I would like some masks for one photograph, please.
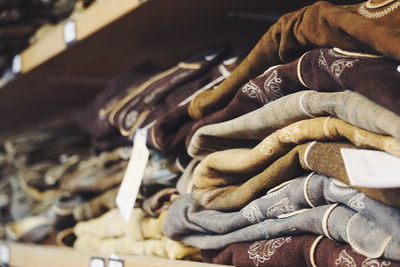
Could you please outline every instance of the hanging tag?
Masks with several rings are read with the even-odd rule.
[[[134,142],[131,156],[121,184],[117,195],[116,202],[119,209],[124,219],[124,220],[128,222],[136,200],[144,173],[150,153],[146,146],[147,130],[145,129],[138,129],[133,140]]]
[[[77,36],[77,30],[75,21],[71,20],[70,20],[65,23],[63,28],[64,32],[63,31],[64,36],[64,40],[67,45],[71,45],[71,44],[75,43]]]
[[[22,59],[21,55],[17,54],[19,55],[15,55],[12,62],[12,71],[14,74],[18,74],[21,73],[22,69]]]
[[[356,186],[372,188],[391,188],[400,187],[400,181],[399,177],[400,169],[400,158],[394,156],[388,153],[380,151],[359,149],[348,149],[342,148],[341,151],[349,181],[352,186]]]
[[[108,260],[108,267],[124,267],[124,261],[116,256],[114,255],[110,255],[109,259]]]
[[[4,267],[8,267],[10,262],[10,251],[9,247],[5,244],[0,244],[0,261],[1,265],[0,266]]]
[[[90,262],[89,267],[105,267],[105,262],[104,258],[94,257],[93,256],[90,260]]]

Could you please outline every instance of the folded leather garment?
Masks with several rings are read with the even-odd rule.
[[[207,72],[222,60],[227,51],[227,46],[220,46],[200,52],[170,68],[166,70],[161,70],[149,64],[144,64],[132,69],[126,74],[120,77],[113,82],[100,94],[96,98],[80,115],[79,119],[82,129],[95,137],[96,143],[101,142],[104,148],[107,139],[112,138],[114,143],[118,143],[118,136],[122,135],[121,139],[128,139],[139,127],[143,127],[165,114],[165,110],[169,110],[197,90],[203,82],[207,83],[208,76],[203,77]]]
[[[208,222],[206,226],[192,220],[191,213],[195,213],[203,208],[188,196],[185,198],[177,199],[171,207],[164,223],[163,232],[168,237],[202,249],[220,249],[235,243],[254,241],[290,235],[313,234],[324,235],[336,241],[349,243],[355,251],[365,256],[375,258],[381,257],[392,260],[400,260],[400,243],[393,238],[392,234],[365,217],[343,205],[336,204],[319,206],[314,208],[298,210],[277,216],[280,212],[276,210],[268,218],[258,220],[260,215],[266,215],[253,206],[240,215],[249,221],[248,225],[234,230],[222,227],[219,222],[226,219],[226,212],[215,217],[211,216],[202,220]],[[214,210],[209,210],[207,215],[211,215]]]
[[[75,248],[79,249],[97,251],[105,253],[120,253],[144,256],[156,256],[174,259],[199,259],[199,249],[187,246],[180,242],[170,240],[161,234],[161,226],[164,219],[165,215],[161,215],[159,219],[151,218],[146,219],[144,213],[139,209],[134,209],[129,222],[124,221],[118,209],[112,209],[100,217],[86,222],[80,222],[73,228],[77,238],[74,244]],[[143,226],[147,227],[144,230]]]
[[[87,202],[85,202],[75,206],[72,211],[74,219],[77,221],[84,221],[92,219],[98,217],[108,211],[108,210],[116,208],[116,201],[115,201],[119,188],[119,187],[108,189],[108,190],[96,197]]]
[[[16,167],[21,167],[48,160],[55,160],[62,154],[72,155],[75,154],[83,154],[88,153],[89,147],[89,138],[84,134],[74,125],[64,125],[57,127],[30,131],[14,135],[7,138],[4,142],[4,148],[8,157],[11,159]]]
[[[317,47],[337,47],[346,50],[381,54],[400,61],[400,51],[399,47],[400,39],[399,25],[400,18],[399,0],[370,0],[354,5],[336,5],[324,1],[320,1],[296,11],[284,15],[268,30],[249,54],[235,70],[230,77],[214,90],[206,91],[198,95],[191,103],[189,107],[189,113],[191,117],[198,119],[218,110],[227,105],[241,85],[260,74],[268,68],[285,62],[289,62],[299,57],[308,50]]]
[[[302,91],[281,98],[245,115],[226,122],[208,125],[202,127],[195,132],[188,148],[188,152],[192,157],[200,159],[213,152],[226,149],[250,146],[254,146],[254,140],[261,140],[270,134],[292,123],[302,120],[320,116],[332,115],[346,122],[355,126],[379,134],[390,135],[400,139],[400,116],[376,104],[365,97],[355,92],[349,92],[351,91],[327,93],[311,91]]]
[[[399,209],[387,206],[370,198],[364,194],[336,180],[320,174],[311,173],[289,181],[282,184],[270,190],[263,196],[254,200],[238,211],[230,212],[205,209],[190,199],[190,195],[186,195],[183,199],[175,200],[179,204],[174,204],[169,212],[173,212],[175,217],[167,220],[173,222],[172,226],[179,221],[188,221],[197,226],[219,233],[226,234],[246,227],[252,224],[273,218],[279,218],[284,215],[329,204],[339,203],[344,206],[351,209],[371,221],[376,225],[392,235],[394,240],[400,241],[400,216]],[[178,214],[184,217],[184,219],[178,217]]]
[[[159,191],[150,197],[144,200],[142,207],[143,211],[145,212],[147,216],[156,217],[160,216],[161,212],[166,211],[170,206],[172,202],[172,200],[178,193],[177,189],[175,188],[166,188]]]
[[[220,83],[229,76],[232,71],[240,62],[239,56],[228,55],[228,57],[209,71],[194,81],[182,87],[186,93],[185,98],[181,97],[177,98],[172,95],[174,99],[170,100],[171,104],[167,105],[169,107],[163,110],[164,116],[158,118],[153,127],[150,128],[148,132],[148,143],[150,146],[163,151],[168,151],[168,152],[180,150],[184,148],[184,141],[195,121],[188,114],[188,110],[189,100],[195,96],[199,92],[207,88],[212,88]],[[157,106],[158,111],[161,107]]]
[[[349,185],[349,181],[341,154],[340,149],[345,148],[358,149],[354,145],[338,142],[319,142],[315,141],[303,144],[297,146],[283,156],[276,160],[260,172],[250,173],[244,168],[235,175],[234,169],[225,169],[221,168],[212,172],[206,176],[200,176],[194,177],[194,183],[196,187],[192,193],[192,197],[205,207],[209,209],[222,210],[236,210],[241,208],[257,197],[263,192],[286,181],[297,177],[306,171],[314,171],[329,176]],[[353,187],[370,197],[386,205],[400,207],[400,202],[399,197],[400,191],[398,188],[388,189],[378,189],[362,187]],[[231,152],[238,157],[240,153],[248,153],[252,150],[236,149]],[[242,162],[243,166],[247,166],[251,171],[251,158],[248,162]],[[195,173],[200,166],[200,165],[195,168]],[[235,166],[239,171],[241,166]],[[202,173],[200,169],[198,173]]]
[[[124,175],[126,167],[128,163],[127,161],[122,161],[107,168],[100,169],[95,167],[84,169],[79,169],[73,172],[68,174],[64,177],[60,187],[62,191],[66,191],[72,194],[85,193],[100,193],[106,190],[114,187],[120,184]]]
[[[193,133],[199,128],[205,125],[226,121],[247,113],[256,109],[283,96],[305,89],[312,89],[318,91],[340,91],[349,90],[356,91],[364,96],[400,115],[400,95],[397,89],[400,82],[400,76],[397,68],[399,63],[388,58],[346,52],[338,49],[319,48],[311,50],[298,59],[289,63],[272,67],[259,76],[244,84],[237,92],[228,105],[196,122],[193,126],[185,142],[188,144]]]
[[[309,267],[324,266],[328,267],[347,266],[375,266],[384,267],[391,266],[393,267],[400,266],[399,262],[385,260],[366,257],[353,250],[350,245],[337,243],[325,237],[313,235],[302,235],[298,236],[285,236],[271,239],[267,239],[254,242],[248,242],[233,244],[222,250],[201,250],[202,260],[209,263],[232,265],[239,267],[281,267],[302,266]]]
[[[262,140],[258,145],[251,149],[238,149],[226,150],[213,153],[204,158],[196,168],[193,173],[194,185],[198,188],[205,188],[209,186],[214,186],[227,185],[226,181],[235,181],[238,177],[255,173],[259,173],[264,170],[281,156],[285,154],[298,144],[316,140],[320,141],[329,140],[339,140],[345,138],[358,147],[376,149],[385,151],[394,155],[400,157],[400,140],[392,137],[376,134],[353,126],[339,119],[330,117],[321,117],[299,121],[291,124],[271,134]],[[244,181],[239,178],[238,183]],[[222,176],[222,181],[217,177]]]

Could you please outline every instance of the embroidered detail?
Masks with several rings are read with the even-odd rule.
[[[294,211],[294,209],[290,204],[289,198],[288,197],[284,197],[279,201],[271,206],[267,209],[267,217],[270,218],[277,218],[279,215],[284,214],[290,213]]]
[[[367,138],[362,135],[361,134],[358,130],[355,130],[353,136],[354,140],[353,143],[357,146],[368,146],[369,143]]]
[[[276,239],[258,241],[254,243],[249,247],[248,252],[249,258],[254,261],[254,263],[257,267],[261,262],[261,264],[268,260],[274,255],[278,248],[279,248],[285,244],[291,242],[291,237],[285,237],[287,238],[280,237],[282,238],[274,238]]]
[[[364,200],[365,196],[366,195],[362,193],[358,193],[358,194],[351,198],[348,202],[348,206],[354,209],[355,210],[359,211],[364,209],[366,205],[365,204],[363,200]]]
[[[242,92],[246,94],[251,98],[255,98],[259,100],[259,101],[263,103],[267,103],[268,101],[268,100],[265,95],[259,87],[251,81],[247,82],[242,88]]]
[[[135,110],[131,110],[131,112],[130,110],[126,116],[124,121],[127,127],[129,127],[135,123],[138,117],[139,113]]]
[[[337,265],[345,267],[356,267],[356,263],[354,259],[345,251],[347,250],[343,250],[339,253],[338,257],[335,261],[335,265]]]
[[[266,155],[272,155],[275,151],[276,143],[274,139],[273,140],[270,136],[266,138],[260,143],[259,151],[262,153]]]
[[[383,17],[387,15],[392,12],[400,6],[400,2],[396,1],[396,2],[390,5],[382,10],[374,12],[368,10],[367,7],[367,3],[362,4],[357,10],[360,15],[369,19],[375,19]]]
[[[263,215],[256,204],[254,203],[250,203],[250,204],[246,206],[243,210],[243,216],[247,219],[253,224],[262,221],[264,216]]]
[[[266,94],[268,95],[272,95],[274,100],[275,99],[282,97],[281,89],[280,87],[280,83],[282,83],[282,79],[280,78],[278,78],[278,74],[276,68],[266,80],[264,83],[264,89]]]
[[[361,263],[361,267],[381,267],[390,266],[391,264],[391,262],[387,260],[385,260],[381,262],[379,260],[371,258],[367,258]]]
[[[383,150],[395,155],[398,156],[400,155],[400,143],[398,139],[394,138],[389,138],[385,140],[383,144]]]
[[[343,85],[340,79],[340,77],[343,72],[346,68],[350,68],[353,67],[355,62],[359,61],[359,59],[353,57],[340,55],[341,59],[336,60],[331,63],[330,67],[324,56],[324,49],[320,49],[320,55],[318,59],[318,63],[319,67],[324,68],[333,75],[335,79],[339,84]],[[327,52],[334,56],[339,57],[339,56],[335,54],[334,50],[331,49]],[[347,58],[342,58],[345,57]]]
[[[331,179],[329,185],[328,189],[332,195],[333,195],[337,198],[342,198],[353,194],[357,192],[355,189],[348,187],[342,187],[335,184],[333,179]],[[333,199],[329,197],[326,197],[328,201],[333,202],[337,202],[337,199]]]
[[[293,123],[293,124],[282,129],[277,131],[279,136],[279,138],[282,142],[289,143],[298,143],[298,137],[301,132],[301,130],[299,126],[300,124],[304,124],[304,121],[298,121],[300,122]]]

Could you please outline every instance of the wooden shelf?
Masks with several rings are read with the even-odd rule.
[[[11,243],[2,245],[7,245],[9,249],[9,267],[42,267],[46,266],[69,267],[73,266],[77,267],[82,266],[89,267],[89,264],[92,257],[104,258],[106,262],[111,256],[96,252],[82,251],[69,248],[52,246],[45,246],[29,244]],[[190,261],[170,260],[161,258],[141,256],[121,255],[117,255],[124,263],[124,267],[207,267],[223,267],[228,265],[220,265],[197,262]]]
[[[291,0],[274,2],[259,0],[150,0],[140,4],[138,0],[105,0],[96,2],[85,12],[74,17],[77,27],[77,41],[69,47],[63,41],[63,22],[57,25],[39,41],[21,53],[22,61],[22,73],[0,89],[0,131],[33,123],[42,118],[47,118],[86,104],[101,90],[108,81],[135,65],[148,61],[163,67],[171,66],[180,60],[202,49],[224,42],[240,45],[244,43],[255,43],[268,27],[270,23],[260,20],[226,15],[239,12],[281,13],[298,8],[307,3]]]

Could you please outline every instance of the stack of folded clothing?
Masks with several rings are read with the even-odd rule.
[[[135,67],[109,84],[87,108],[79,113],[78,122],[82,130],[90,136],[91,148],[77,153],[64,153],[59,163],[35,155],[35,162],[29,161],[35,150],[27,148],[13,149],[6,142],[5,151],[18,163],[17,172],[10,171],[6,161],[0,156],[0,171],[23,178],[34,201],[46,191],[52,190],[55,203],[30,212],[32,221],[13,215],[14,224],[9,224],[6,231],[22,231],[32,225],[39,225],[38,230],[16,240],[37,241],[41,233],[48,233],[49,224],[54,231],[57,244],[105,252],[160,256],[175,259],[203,260],[208,262],[248,266],[400,266],[400,188],[353,186],[342,155],[344,149],[381,151],[395,158],[400,158],[400,45],[400,0],[370,0],[361,4],[341,6],[322,1],[283,16],[266,33],[245,59],[241,60],[241,52],[232,52],[225,46],[214,47],[192,56],[168,69],[161,69],[147,62]],[[147,128],[147,144],[151,149],[138,199],[129,222],[125,222],[116,208],[116,196],[130,156],[133,137],[139,128]],[[73,151],[74,139],[66,139],[65,151]],[[16,190],[11,186],[3,186],[5,192]]]
[[[164,233],[168,237],[202,249],[203,261],[240,266],[396,266],[400,264],[400,189],[395,187],[353,186],[342,153],[343,149],[383,151],[400,159],[400,69],[399,65],[400,55],[400,1],[370,0],[356,5],[340,6],[325,2],[319,2],[283,16],[271,27],[254,48],[225,81],[216,87],[198,94],[189,104],[188,113],[195,121],[185,138],[186,151],[193,159],[179,181],[187,192],[171,204],[164,224]]]

